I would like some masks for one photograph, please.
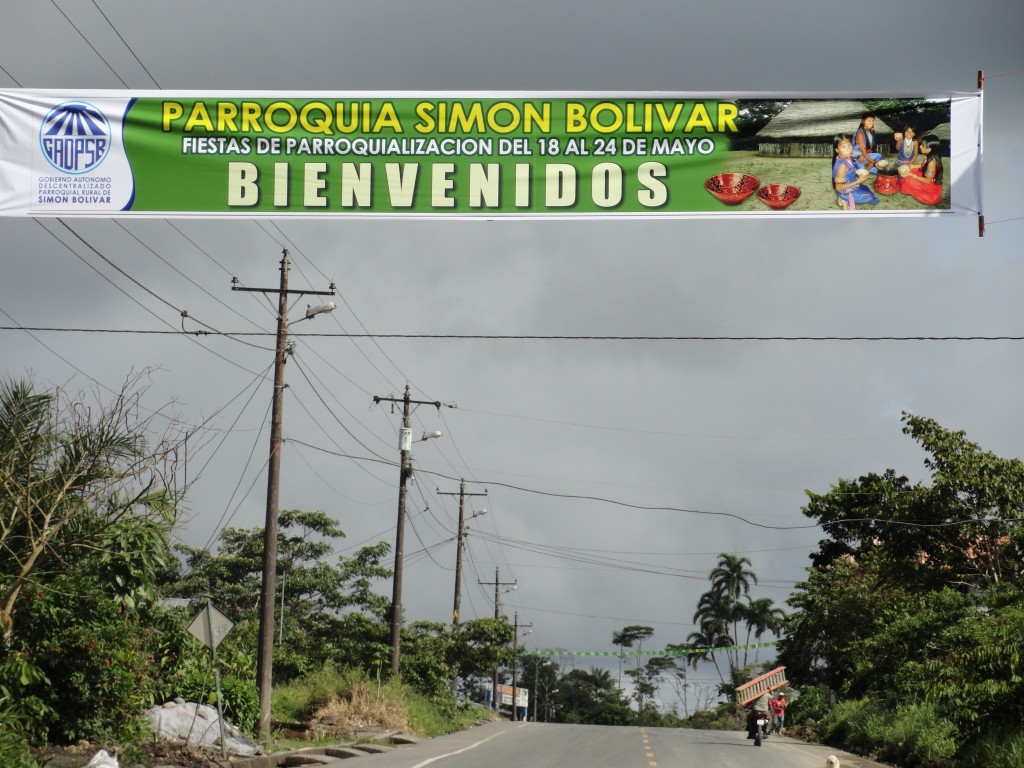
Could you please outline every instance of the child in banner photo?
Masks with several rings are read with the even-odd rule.
[[[874,175],[878,172],[875,164],[883,158],[882,154],[877,151],[874,132],[876,117],[873,113],[866,113],[862,116],[860,124],[854,134],[852,142],[853,146],[852,157],[860,168],[866,169]]]
[[[862,182],[871,177],[866,169],[859,167],[852,158],[853,146],[849,137],[844,134],[839,134],[833,139],[832,184],[837,196],[839,206],[845,210],[855,210],[858,204],[876,205],[879,200],[872,190]]]
[[[920,202],[926,205],[937,205],[941,202],[942,194],[943,165],[940,155],[940,140],[934,134],[928,134],[922,138],[919,144],[919,148],[924,164],[913,168],[906,166],[907,172],[901,171],[900,191],[913,197]]]
[[[919,143],[916,138],[916,132],[913,125],[908,124],[904,126],[902,133],[898,132],[894,134],[894,140],[897,146],[896,165],[897,169],[903,165],[912,166],[919,156]]]

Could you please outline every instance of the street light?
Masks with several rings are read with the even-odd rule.
[[[327,302],[322,304],[312,305],[307,305],[304,319],[310,319],[316,315],[320,314],[333,312],[336,308],[335,302]],[[294,321],[299,323],[299,320]]]

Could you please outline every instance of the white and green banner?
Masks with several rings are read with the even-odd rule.
[[[796,96],[641,93],[378,93],[91,91],[0,89],[0,216],[312,217],[478,217],[571,218],[964,214],[981,214],[981,93],[913,97],[806,95]]]

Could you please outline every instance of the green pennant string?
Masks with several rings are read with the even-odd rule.
[[[777,645],[778,641],[768,641],[751,644],[701,648],[684,648],[642,651],[625,650],[621,651],[591,651],[539,649],[535,650],[524,650],[522,655],[531,656],[572,656],[595,657],[657,656],[669,656],[699,654],[704,655],[725,650],[740,650],[765,648]]]

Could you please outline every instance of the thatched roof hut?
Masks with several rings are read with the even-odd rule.
[[[838,134],[852,135],[859,125],[862,115],[870,110],[861,102],[856,100],[798,100],[794,101],[758,131],[759,145],[759,154],[772,156],[819,157],[832,155],[832,138]],[[892,129],[882,120],[877,117],[874,132],[878,138],[878,143],[886,143],[891,139]]]
[[[950,156],[951,132],[951,125],[948,121],[937,126],[930,130],[918,132],[918,139],[922,138],[926,135],[935,135],[940,141],[940,153],[947,156]]]

